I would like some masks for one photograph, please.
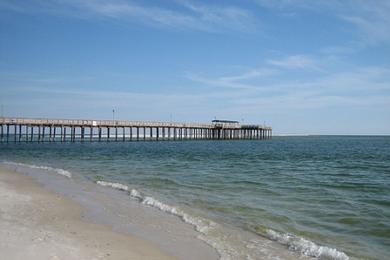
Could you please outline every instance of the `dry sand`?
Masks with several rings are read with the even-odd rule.
[[[0,168],[0,250],[2,259],[175,259],[150,242],[134,236],[114,232],[110,226],[92,223],[83,219],[84,209],[75,202],[65,197],[47,190],[27,176],[4,168]]]

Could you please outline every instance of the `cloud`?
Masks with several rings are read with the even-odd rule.
[[[240,106],[246,111],[246,107],[265,105],[276,110],[284,109],[282,110],[334,107],[334,106],[345,107],[366,107],[378,105],[384,107],[390,108],[387,102],[390,100],[390,68],[376,67],[363,67],[348,71],[327,72],[321,76],[314,78],[299,78],[295,79],[290,77],[286,78],[283,77],[287,71],[279,71],[275,72],[272,70],[263,77],[258,75],[255,69],[237,76],[211,77],[204,77],[197,75],[191,75],[187,78],[206,87],[207,86],[230,89],[237,94],[233,95],[234,99],[233,103]],[[266,72],[268,68],[260,68],[260,72]],[[249,83],[245,82],[249,77],[252,81]],[[262,81],[266,77],[267,81]]]
[[[33,0],[27,4],[13,1],[6,0],[0,4],[0,9],[4,9],[12,11],[57,14],[75,16],[82,18],[101,17],[107,19],[114,19],[129,22],[138,22],[152,26],[165,27],[182,30],[195,30],[211,32],[227,32],[231,31],[250,32],[255,31],[258,25],[256,17],[248,10],[233,6],[223,5],[213,5],[194,3],[187,1],[178,1],[168,4],[163,7],[140,1],[136,2],[132,1],[116,0],[70,0],[66,1],[56,0],[49,0],[45,1]]]
[[[255,85],[248,83],[241,82],[244,81],[253,79],[266,78],[276,74],[277,70],[266,68],[255,68],[257,69],[252,69],[241,74],[228,76],[223,76],[215,78],[208,77],[198,74],[190,73],[186,73],[186,78],[192,81],[208,85],[219,87],[235,89],[252,90],[260,90],[261,88]]]
[[[390,43],[390,34],[389,30],[390,26],[390,9],[389,11],[388,17],[379,18],[374,13],[372,18],[366,18],[354,16],[341,16],[344,20],[356,26],[360,30],[361,37],[364,41],[364,43],[370,45],[374,45],[382,43]]]
[[[319,69],[315,64],[315,63],[310,57],[302,55],[293,55],[288,57],[280,59],[271,59],[267,60],[267,63],[271,65],[287,69],[310,69],[319,70]]]
[[[378,0],[374,2],[368,1],[358,1],[355,5],[356,8],[354,13],[350,14],[343,15],[342,18],[348,22],[356,26],[361,33],[362,37],[367,44],[371,44],[390,43],[390,2],[386,0]]]
[[[244,89],[251,90],[249,89],[254,89],[257,87],[251,86],[252,85],[237,82],[228,80],[221,78],[216,78],[206,77],[202,75],[198,74],[190,73],[186,73],[185,77],[190,80],[195,82],[200,83],[203,85],[210,86],[226,88],[235,89]]]
[[[364,45],[389,44],[390,42],[390,35],[389,31],[390,25],[390,1],[386,0],[377,0],[373,1],[361,0],[347,0],[343,1],[335,0],[320,0],[316,1],[306,0],[276,0],[272,1],[264,0],[256,0],[256,3],[263,8],[273,9],[279,12],[290,12],[309,11],[313,13],[324,14],[324,13],[329,14],[342,21],[354,26],[357,30],[359,39]]]
[[[342,9],[345,4],[347,4],[348,0],[344,1],[334,0],[319,0],[315,1],[309,0],[271,0],[273,1],[267,0],[254,0],[258,5],[265,8],[276,9],[283,11],[300,10],[298,9],[304,10],[317,11],[326,10],[333,9],[331,10],[338,9]]]
[[[220,80],[224,81],[228,81],[230,82],[235,81],[244,80],[261,77],[267,77],[275,74],[276,72],[277,71],[272,69],[266,68],[258,68],[256,69],[252,69],[239,75],[235,75],[231,76],[220,77]]]

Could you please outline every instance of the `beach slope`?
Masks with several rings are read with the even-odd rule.
[[[127,234],[123,234],[113,231],[110,226],[92,223],[84,219],[85,210],[78,204],[65,197],[47,190],[35,182],[28,176],[2,168],[0,168],[0,250],[3,259],[173,259],[173,257],[164,252],[150,242]]]

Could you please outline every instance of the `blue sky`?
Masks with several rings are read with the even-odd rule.
[[[265,123],[273,127],[276,134],[390,134],[390,0],[363,1],[311,0],[174,1],[76,0],[38,0],[22,1],[0,0],[0,101],[5,115],[28,117],[94,118],[98,119],[111,118],[114,107],[117,119],[139,120],[208,122],[216,117],[239,120],[245,123]]]

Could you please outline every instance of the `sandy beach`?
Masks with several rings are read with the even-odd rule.
[[[85,209],[76,203],[65,197],[47,190],[27,176],[4,168],[0,168],[0,250],[3,259],[176,259],[148,241],[131,235],[114,232],[110,226],[94,223],[84,220]]]

